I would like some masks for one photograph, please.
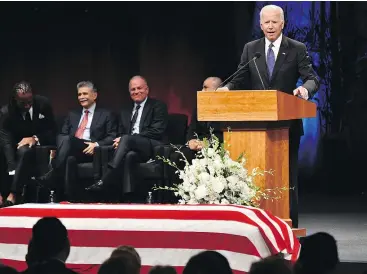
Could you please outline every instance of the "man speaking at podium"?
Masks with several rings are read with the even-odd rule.
[[[284,27],[284,13],[281,7],[273,5],[263,6],[260,12],[260,25],[265,37],[248,43],[244,47],[239,66],[234,78],[227,84],[217,90],[230,90],[242,88],[253,90],[277,90],[300,97],[307,100],[313,96],[319,87],[319,81],[313,68],[306,47],[303,43],[293,40],[281,34]],[[302,120],[294,120],[290,126],[289,147],[290,188],[294,187],[290,194],[290,216],[294,227],[298,228],[298,185],[297,181],[298,173],[298,150],[301,136],[303,135],[303,127]],[[299,78],[303,81],[303,85],[298,87],[296,85]]]

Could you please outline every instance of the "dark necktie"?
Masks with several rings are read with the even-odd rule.
[[[133,129],[137,119],[139,110],[141,106],[138,103],[135,108],[135,111],[133,116],[131,120],[130,129],[130,133],[132,133]]]
[[[30,114],[30,112],[28,111],[26,112],[25,113],[25,121],[31,123],[32,121]]]
[[[272,48],[274,46],[272,42],[269,46],[267,54],[267,64],[269,76],[270,79],[272,76],[272,75],[275,63],[275,57],[274,52]]]

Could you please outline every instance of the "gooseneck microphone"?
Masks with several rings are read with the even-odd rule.
[[[260,52],[256,52],[253,58],[244,65],[242,66],[235,72],[222,82],[220,84],[215,90],[217,90],[219,88],[223,86],[223,84],[228,82],[228,80],[229,80],[233,77],[237,75],[242,69],[246,67],[247,67],[253,60],[257,69],[256,62],[255,62],[261,55],[261,53]],[[261,82],[262,80],[260,76]]]
[[[263,89],[266,90],[265,86],[260,73],[256,63],[256,59],[254,62],[255,67],[257,71],[257,73],[261,82]],[[258,58],[262,55],[260,54],[262,53],[256,52],[255,56],[258,56]]]

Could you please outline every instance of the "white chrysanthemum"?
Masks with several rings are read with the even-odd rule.
[[[220,200],[222,201],[219,203],[224,204],[230,204],[228,200],[224,198]]]
[[[208,148],[207,152],[207,156],[210,158],[214,156],[215,154],[215,150],[212,148]]]
[[[223,180],[219,180],[221,179],[217,177],[215,178],[213,178],[212,183],[212,187],[213,191],[219,194],[220,193],[223,191],[225,186],[224,185],[222,181]]]
[[[196,199],[199,200],[204,198],[208,193],[207,189],[205,185],[199,185],[195,191],[194,191]]]

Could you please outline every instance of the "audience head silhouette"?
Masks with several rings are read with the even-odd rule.
[[[218,252],[214,251],[204,251],[190,258],[183,271],[183,274],[217,274],[215,273],[222,274],[232,274],[232,271],[228,261],[223,255]]]
[[[159,265],[152,267],[149,272],[149,274],[177,274],[176,269],[171,266],[164,266]]]
[[[130,269],[131,273],[140,273],[141,263],[141,259],[139,255],[135,249],[131,246],[120,246],[114,250],[111,254],[110,258],[118,258],[125,263],[127,268]]]
[[[277,256],[271,256],[260,261],[252,264],[251,268],[250,269],[249,274],[292,274],[292,269],[289,261]]]
[[[116,256],[118,257],[112,257],[106,260],[100,267],[98,271],[98,274],[139,274],[139,269],[137,272],[137,269],[132,267],[131,266],[131,258],[122,257]]]
[[[328,273],[334,270],[339,262],[339,259],[337,245],[335,238],[329,234],[324,232],[319,232],[303,238],[301,240],[301,249],[299,258],[295,266],[295,273],[300,274],[321,274]]]
[[[32,230],[32,234],[31,249],[28,255],[31,261],[33,260],[42,261],[52,259],[57,259],[63,262],[65,262],[69,255],[70,251],[70,245],[67,231],[66,227],[62,224],[60,220],[54,217],[46,217],[39,220],[34,226]]]
[[[0,274],[17,274],[18,272],[14,269],[10,267],[4,265],[0,265]]]

